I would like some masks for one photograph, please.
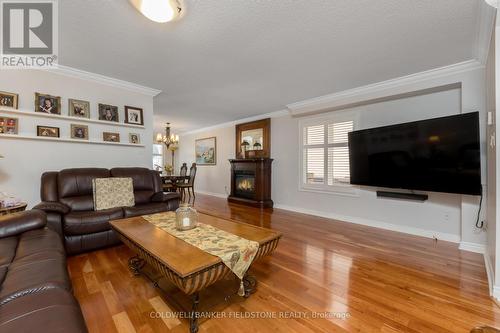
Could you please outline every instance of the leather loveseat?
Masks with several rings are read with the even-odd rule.
[[[78,303],[71,293],[72,287],[67,271],[65,251],[60,237],[53,231],[46,228],[46,215],[40,211],[33,210],[25,212],[13,214],[0,217],[0,332],[13,332],[17,333],[40,332],[80,333],[88,332]]]
[[[64,241],[67,254],[75,254],[121,243],[111,227],[108,221],[118,219],[157,213],[177,209],[179,205],[179,195],[175,193],[163,193],[160,175],[155,171],[144,168],[115,168],[111,169],[95,168],[83,168],[79,169],[67,169],[57,172],[45,172],[41,178],[41,203],[34,207],[47,213],[48,227],[60,234]],[[110,177],[133,178],[135,202],[135,207],[121,207],[98,211],[94,211],[92,180],[96,178],[107,178]]]

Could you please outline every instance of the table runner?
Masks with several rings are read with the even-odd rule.
[[[259,243],[254,241],[248,240],[238,236],[203,223],[198,223],[198,227],[187,231],[180,231],[175,228],[176,216],[175,212],[166,212],[156,214],[141,216],[146,220],[175,237],[180,239],[212,255],[219,257],[223,262],[238,278],[242,279],[256,255],[259,247]],[[240,296],[242,293],[240,286]]]

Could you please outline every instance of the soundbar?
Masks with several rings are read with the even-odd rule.
[[[428,196],[429,195],[425,194],[403,193],[399,192],[377,191],[377,197],[390,198],[402,199],[420,201],[422,202],[428,200]]]

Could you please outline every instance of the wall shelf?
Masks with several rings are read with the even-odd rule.
[[[0,109],[0,113],[12,114],[26,116],[55,119],[81,123],[90,123],[108,126],[126,127],[130,128],[145,129],[146,126],[123,123],[107,121],[92,119],[76,117],[61,115],[57,115],[49,114],[27,110],[10,109],[6,108]]]
[[[146,147],[142,144],[138,144],[115,142],[108,142],[92,140],[82,140],[67,138],[61,138],[45,137],[22,135],[4,134],[0,134],[0,139],[12,139],[25,140],[44,141],[67,142],[71,143],[84,144],[110,145],[116,146],[139,147]]]

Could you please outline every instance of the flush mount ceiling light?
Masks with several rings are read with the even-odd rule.
[[[498,0],[485,0],[486,2],[487,3],[493,7],[495,8],[499,8],[499,5],[500,1]]]
[[[130,0],[130,1],[136,9],[149,19],[155,22],[161,23],[165,23],[174,20],[180,16],[182,12],[182,8],[178,0]]]

